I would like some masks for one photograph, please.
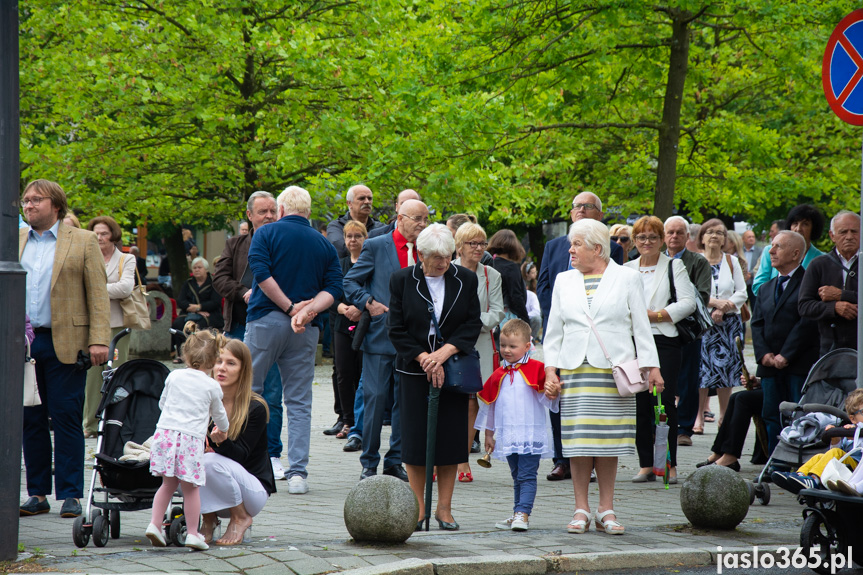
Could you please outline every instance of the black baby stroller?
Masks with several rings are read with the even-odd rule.
[[[128,361],[113,370],[111,361],[118,341],[132,331],[126,328],[112,340],[109,352],[109,361],[104,371],[100,402],[97,409],[98,435],[94,467],[84,513],[76,519],[73,525],[73,541],[79,549],[87,545],[91,536],[96,547],[105,547],[109,537],[116,539],[120,537],[120,512],[148,509],[152,507],[154,495],[161,485],[161,479],[150,474],[148,461],[120,461],[127,441],[142,444],[154,434],[160,414],[159,401],[169,369],[162,363],[147,358]],[[184,529],[181,507],[174,507],[171,511],[169,534],[174,541]]]
[[[857,350],[841,348],[827,353],[815,363],[808,374],[803,386],[800,403],[784,402],[780,403],[780,411],[783,424],[787,425],[800,418],[813,413],[825,413],[847,421],[844,406],[845,397],[857,387]],[[782,437],[756,480],[750,484],[750,504],[757,498],[762,505],[767,505],[770,500],[770,489],[765,481],[765,473],[777,466],[796,469],[813,456],[826,451],[829,447],[820,436],[823,428],[813,432],[811,440],[803,441],[789,441]]]

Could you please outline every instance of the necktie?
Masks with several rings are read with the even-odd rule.
[[[778,279],[775,292],[774,303],[778,303],[778,299],[779,300],[784,289],[785,284],[790,278],[790,276],[779,276]]]
[[[407,266],[412,266],[416,264],[413,251],[414,243],[412,242],[405,242],[408,250],[407,255]]]

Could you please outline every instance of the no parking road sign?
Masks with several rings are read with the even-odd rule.
[[[856,10],[841,20],[831,35],[824,54],[822,70],[822,81],[825,94],[831,109],[844,121],[853,125],[863,125],[863,62],[863,10]]]

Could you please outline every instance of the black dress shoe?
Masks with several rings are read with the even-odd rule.
[[[377,471],[376,468],[363,468],[363,470],[360,477],[360,481],[370,477],[375,476],[377,475]]]
[[[61,517],[66,518],[72,518],[80,516],[82,513],[82,508],[78,500],[71,498],[67,498],[64,502],[61,508]]]
[[[50,511],[50,505],[47,499],[40,502],[36,496],[28,498],[26,502],[19,507],[19,516],[30,516],[47,513]]]
[[[382,471],[384,475],[389,475],[397,478],[405,482],[409,481],[408,475],[402,465],[395,465],[386,468]]]
[[[447,522],[443,521],[436,516],[435,518],[439,524],[439,529],[442,530],[454,531],[459,529],[459,524],[455,520],[452,522]]]
[[[343,447],[343,451],[348,452],[354,452],[362,450],[362,441],[356,436],[354,436],[349,438],[345,445]]]
[[[323,431],[323,434],[329,436],[336,435],[343,428],[344,424],[339,418],[334,425],[329,429]]]
[[[562,463],[557,463],[554,467],[551,473],[547,474],[547,480],[552,481],[557,481],[571,478],[571,472],[570,468]]]

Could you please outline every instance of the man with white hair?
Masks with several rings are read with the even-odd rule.
[[[399,213],[402,204],[408,200],[413,200],[422,201],[421,195],[412,189],[404,189],[397,196],[394,204],[395,210],[395,214]],[[369,232],[369,239],[383,235],[392,234],[392,233],[396,226],[396,217],[387,225],[378,227]]]
[[[770,250],[770,262],[779,275],[764,283],[758,292],[751,323],[753,347],[758,366],[756,375],[760,377],[763,391],[762,417],[767,431],[768,453],[772,453],[778,442],[778,436],[782,429],[779,408],[781,401],[800,402],[803,384],[810,369],[818,358],[815,321],[799,314],[798,301],[806,271],[801,264],[807,250],[806,241],[800,233],[785,230],[778,233],[773,240]]]
[[[345,299],[359,309],[369,311],[371,323],[362,342],[363,360],[363,400],[364,404],[361,463],[363,468],[360,479],[376,475],[380,456],[381,430],[387,401],[391,393],[395,399],[392,409],[390,447],[384,458],[383,473],[407,481],[408,477],[401,460],[401,435],[398,385],[399,379],[395,369],[396,351],[389,338],[387,328],[387,315],[390,296],[390,276],[398,270],[414,265],[418,260],[415,243],[421,231],[427,227],[429,214],[427,206],[418,200],[407,200],[400,207],[395,230],[390,234],[367,240],[357,261],[344,277]]]
[[[319,328],[310,324],[318,314],[328,309],[334,300],[342,296],[342,273],[335,248],[310,225],[311,197],[306,190],[292,185],[285,189],[277,199],[279,220],[257,230],[252,237],[248,259],[254,278],[248,306],[245,341],[251,351],[253,363],[253,390],[261,395],[264,391],[264,380],[273,363],[277,363],[281,375],[288,430],[288,490],[292,495],[308,492],[307,473],[310,440],[312,387]]]
[[[335,246],[339,258],[347,257],[348,253],[344,240],[344,224],[351,220],[358,221],[366,226],[367,232],[371,233],[375,229],[383,227],[383,224],[371,216],[373,197],[372,191],[366,185],[358,184],[349,188],[346,194],[346,200],[348,207],[348,211],[337,219],[331,221],[327,227],[327,239]]]
[[[698,409],[700,380],[699,375],[701,352],[701,337],[683,346],[681,350],[682,358],[677,387],[679,399],[678,406],[678,433],[677,442],[679,446],[691,446]],[[674,259],[680,259],[685,265],[689,278],[705,305],[708,303],[712,284],[712,274],[709,263],[701,254],[690,251],[687,247],[690,236],[690,224],[680,216],[671,216],[664,223],[666,249],[666,255]]]
[[[541,263],[536,290],[542,313],[544,331],[550,314],[552,294],[557,274],[572,269],[569,251],[571,245],[567,234],[558,238],[553,239],[546,244]],[[570,216],[573,223],[582,219],[592,219],[601,222],[603,216],[602,203],[599,197],[591,192],[582,192],[573,198]],[[560,430],[560,413],[551,413],[551,422],[554,444],[554,468],[547,476],[547,480],[554,481],[570,478],[569,460],[563,457]],[[610,241],[610,257],[619,265],[623,264],[623,249],[614,241]]]
[[[860,247],[860,215],[843,210],[831,219],[829,235],[835,246],[833,250],[812,260],[809,266],[801,288],[799,304],[801,314],[816,321],[820,334],[820,354],[824,355],[833,348],[846,348],[857,349],[858,277],[858,254]]]

